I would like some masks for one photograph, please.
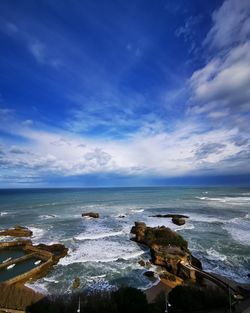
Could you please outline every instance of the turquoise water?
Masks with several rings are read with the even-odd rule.
[[[202,261],[204,269],[228,276],[240,282],[249,283],[247,275],[250,271],[250,188],[220,188],[159,187],[155,188],[114,188],[92,189],[48,189],[0,190],[0,228],[3,229],[18,224],[29,227],[34,233],[32,240],[36,243],[55,243],[60,242],[69,248],[69,256],[62,259],[49,275],[35,283],[34,288],[42,288],[50,292],[70,290],[72,282],[76,276],[80,277],[82,287],[103,288],[124,284],[144,288],[148,287],[152,283],[143,275],[144,269],[137,264],[141,258],[148,259],[149,253],[130,240],[130,230],[135,221],[143,221],[152,226],[165,225],[179,232],[189,243],[190,250]],[[180,227],[173,224],[170,219],[153,218],[149,216],[160,213],[177,213],[191,216],[186,224]],[[87,219],[81,217],[81,213],[86,211],[100,212],[100,219]]]
[[[22,274],[38,266],[39,265],[35,265],[35,262],[39,260],[38,259],[34,257],[31,257],[31,258],[24,261],[20,263],[15,264],[15,266],[14,267],[9,269],[5,268],[0,270],[0,282],[3,282],[10,279]]]
[[[0,249],[0,263],[1,263],[7,259],[11,258],[12,259],[20,258],[21,257],[25,255],[25,252],[23,250],[19,249],[14,249],[8,248],[10,249],[3,249],[5,250]]]

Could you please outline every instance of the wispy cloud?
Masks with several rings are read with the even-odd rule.
[[[21,41],[26,47],[27,51],[33,56],[36,61],[40,64],[48,65],[56,68],[57,67],[61,65],[61,60],[57,57],[56,57],[51,54],[49,49],[45,42],[43,42],[39,39],[30,34],[27,30],[23,30],[22,28],[15,24],[11,22],[4,22],[3,29],[7,34],[17,41]]]
[[[193,95],[191,101],[191,113],[201,114],[212,122],[214,126],[219,127],[222,123],[232,127],[238,127],[242,132],[242,136],[249,136],[249,130],[248,123],[250,112],[250,93],[249,89],[250,83],[250,5],[249,1],[244,1],[226,0],[212,15],[213,25],[204,42],[204,48],[208,49],[211,56],[205,66],[195,71],[192,75],[189,82]]]

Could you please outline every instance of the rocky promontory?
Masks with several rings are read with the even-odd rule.
[[[164,226],[158,227],[148,227],[145,223],[141,222],[135,222],[135,226],[132,227],[131,232],[136,236],[132,239],[141,244],[147,245],[150,249],[151,256],[153,264],[161,266],[169,273],[177,277],[171,276],[172,281],[174,278],[177,282],[177,278],[186,279],[190,278],[189,273],[185,271],[183,266],[180,264],[189,264],[194,262],[196,267],[201,268],[201,264],[200,261],[193,257],[188,249],[188,245],[187,241],[182,238],[179,234]]]
[[[17,225],[13,228],[12,228],[0,231],[0,236],[4,236],[21,237],[31,237],[33,235],[32,231],[27,228],[22,226]]]
[[[47,251],[53,254],[53,259],[55,263],[56,264],[59,260],[61,258],[65,257],[68,253],[68,248],[67,248],[62,244],[56,244],[48,245],[44,244],[40,244],[35,246],[33,246],[41,251]]]

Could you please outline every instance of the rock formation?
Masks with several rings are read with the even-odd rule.
[[[72,288],[73,290],[79,288],[80,284],[80,278],[78,277],[76,277],[73,282],[72,284]]]
[[[172,222],[177,225],[180,226],[185,224],[186,222],[184,218],[174,217],[176,218],[172,218]]]
[[[132,228],[131,233],[135,235],[134,240],[139,243],[146,245],[150,248],[152,263],[163,267],[171,274],[180,277],[184,279],[189,278],[189,273],[185,271],[181,264],[182,261],[187,264],[193,261],[197,267],[201,268],[201,263],[197,259],[193,257],[188,249],[188,245],[187,241],[182,238],[179,234],[164,226],[158,227],[147,227],[145,223],[141,222],[136,222]]]
[[[172,222],[177,225],[180,226],[185,224],[186,223],[186,219],[190,217],[187,216],[178,214],[158,214],[151,217],[166,218],[172,218]]]
[[[91,212],[85,212],[87,213],[82,213],[82,217],[88,217],[95,218],[99,218],[99,213]]]
[[[68,248],[67,248],[62,244],[56,244],[48,245],[44,244],[40,244],[33,247],[40,249],[38,250],[42,250],[50,252],[53,254],[53,259],[56,263],[58,262],[60,258],[62,258],[66,256],[68,252]]]
[[[33,235],[32,231],[25,227],[24,227],[17,225],[13,228],[8,229],[1,231],[0,232],[0,236],[5,236],[22,237],[29,237]]]

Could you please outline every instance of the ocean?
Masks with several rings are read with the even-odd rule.
[[[189,243],[189,248],[195,256],[200,259],[205,270],[224,275],[242,283],[249,283],[250,263],[250,188],[216,187],[151,187],[143,188],[53,189],[30,189],[0,190],[0,229],[12,227],[16,224],[29,227],[33,232],[32,242],[37,243],[62,243],[69,248],[69,255],[61,260],[47,276],[29,285],[36,290],[52,293],[70,291],[74,278],[79,276],[82,288],[99,289],[106,289],[126,285],[144,289],[149,287],[157,281],[151,281],[143,275],[146,270],[137,263],[140,259],[149,260],[149,253],[147,249],[142,250],[136,243],[130,240],[130,230],[135,221],[142,221],[151,226],[159,226],[164,225],[180,233]],[[152,218],[153,214],[166,214],[173,213],[188,215],[187,223],[182,226],[176,226],[168,218]],[[81,218],[81,213],[89,211],[100,213],[100,218],[96,219]],[[0,237],[1,242],[7,238]]]

